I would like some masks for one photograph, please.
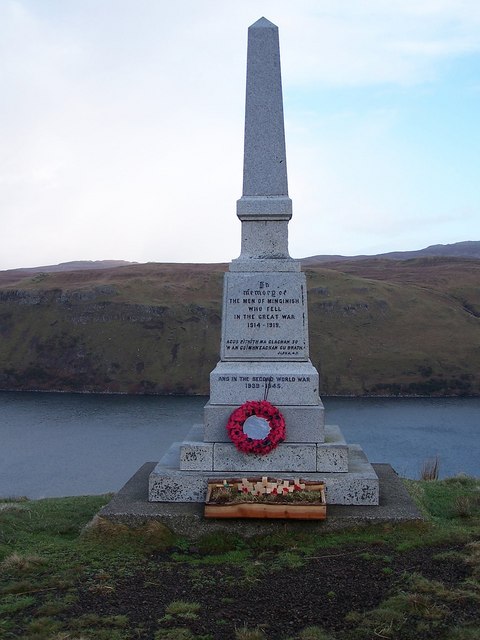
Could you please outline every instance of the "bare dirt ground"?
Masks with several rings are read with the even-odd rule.
[[[231,640],[239,630],[252,629],[264,634],[250,637],[272,639],[315,637],[301,635],[307,627],[318,626],[333,638],[402,638],[443,639],[448,628],[454,625],[474,624],[478,619],[478,603],[468,598],[452,598],[448,604],[439,602],[446,593],[460,589],[470,574],[469,566],[457,558],[463,547],[438,546],[399,552],[381,543],[377,545],[366,544],[323,550],[312,556],[296,553],[294,549],[286,551],[261,549],[245,564],[231,552],[231,562],[210,563],[197,547],[154,554],[147,564],[131,575],[112,584],[106,576],[103,586],[86,584],[80,589],[75,615],[96,613],[100,616],[126,615],[141,638],[210,638],[216,640]],[[372,628],[359,625],[359,618],[396,594],[407,594],[411,601],[406,622],[398,632],[372,623]],[[197,605],[196,612],[165,615],[170,603],[179,601]],[[413,590],[410,582],[413,575],[417,583]]]

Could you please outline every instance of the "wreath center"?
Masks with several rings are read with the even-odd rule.
[[[249,438],[262,440],[267,437],[271,430],[270,423],[266,418],[260,417],[256,415],[248,416],[243,425],[243,431]]]

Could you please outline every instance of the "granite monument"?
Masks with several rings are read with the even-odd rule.
[[[210,376],[210,399],[205,407],[203,424],[194,425],[186,441],[175,443],[149,476],[149,500],[155,502],[200,502],[205,500],[208,479],[268,474],[281,478],[301,477],[306,480],[325,481],[328,504],[376,505],[379,500],[379,482],[375,471],[358,445],[347,445],[338,427],[325,425],[325,411],[319,395],[319,375],[309,358],[307,295],[306,277],[300,268],[300,262],[291,258],[288,251],[288,225],[292,215],[292,202],[288,194],[283,107],[278,28],[262,17],[248,29],[248,41],[243,184],[242,196],[237,202],[237,215],[241,222],[241,255],[231,262],[224,283],[220,360]],[[231,413],[245,402],[266,400],[280,410],[285,420],[286,430],[285,440],[267,454],[244,453],[230,439],[226,427]]]

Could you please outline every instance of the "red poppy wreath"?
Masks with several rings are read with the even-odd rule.
[[[232,412],[227,424],[227,430],[230,438],[238,450],[243,452],[264,455],[269,453],[285,440],[286,429],[284,417],[277,408],[267,401],[247,401]],[[250,420],[256,416],[259,420]]]

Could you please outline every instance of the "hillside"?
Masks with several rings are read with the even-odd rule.
[[[208,394],[209,374],[219,358],[222,282],[225,265],[163,264],[148,263],[109,268],[29,274],[10,273],[10,278],[0,279],[0,388],[78,391],[178,394]],[[409,260],[374,259],[333,261],[307,269],[311,358],[320,373],[322,394],[358,395],[369,394],[447,395],[480,394],[480,259],[434,257]]]
[[[39,273],[45,273],[71,271],[84,270],[93,270],[113,268],[131,264],[136,264],[120,260],[98,260],[96,261],[74,261],[52,265],[48,265],[36,267],[19,268],[0,271],[0,285],[17,281],[28,276],[33,276]]]
[[[456,257],[480,259],[480,241],[464,241],[451,244],[443,245],[442,244],[432,245],[419,250],[390,252],[376,255],[358,255],[354,256],[330,255],[317,255],[302,259],[302,263],[307,266],[314,266],[322,263],[336,261],[345,261],[371,259],[409,260],[414,258],[437,257]]]

